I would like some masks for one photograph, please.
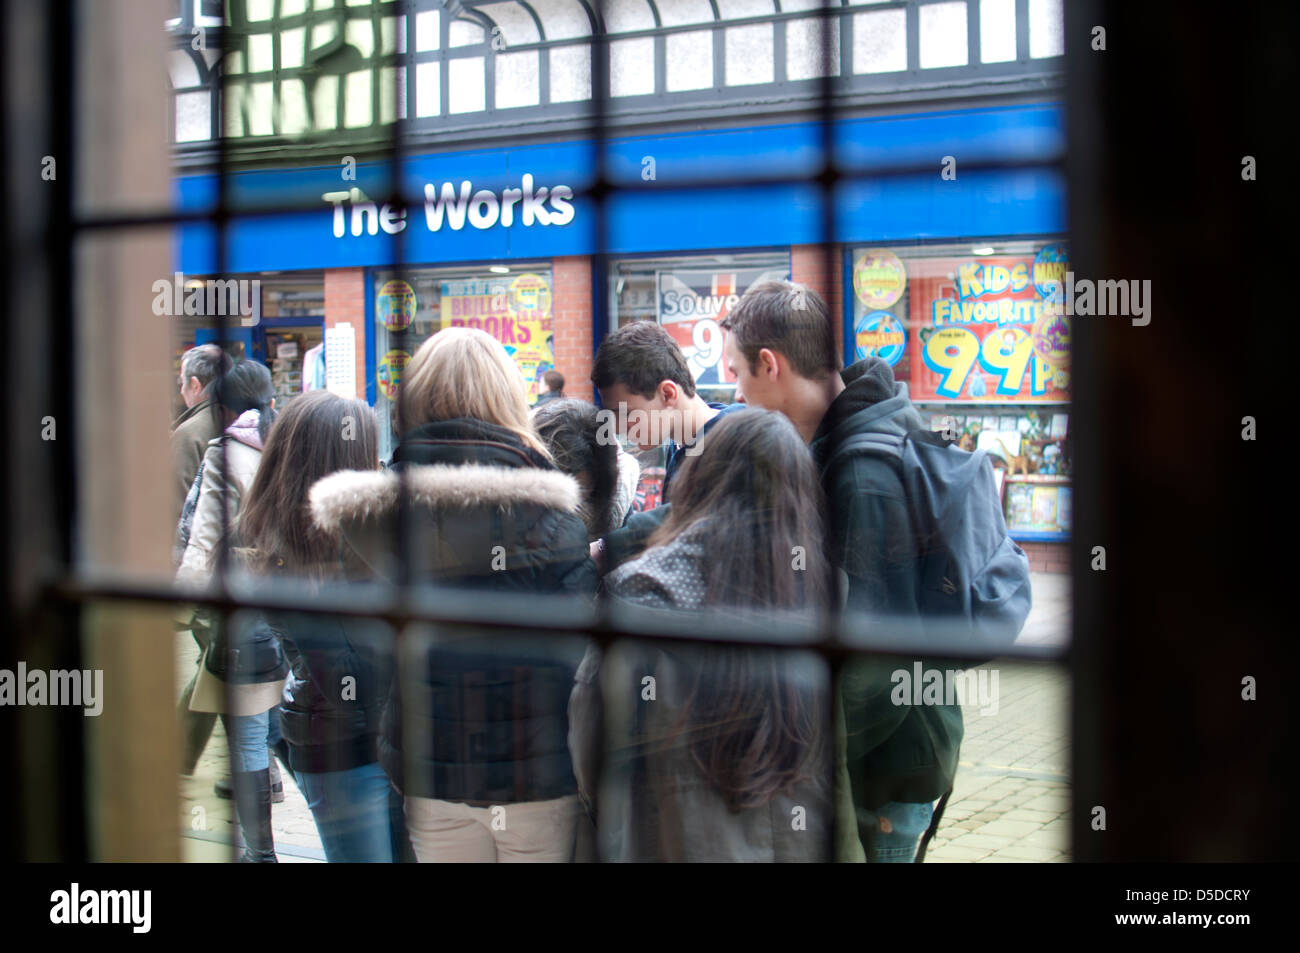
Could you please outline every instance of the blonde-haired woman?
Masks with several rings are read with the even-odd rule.
[[[405,370],[396,413],[400,442],[388,472],[342,472],[315,484],[310,499],[317,526],[338,535],[345,564],[356,577],[397,581],[398,533],[407,533],[410,581],[487,592],[593,594],[597,580],[579,510],[583,498],[576,482],[555,468],[532,428],[522,375],[498,342],[480,330],[451,327],[426,340]],[[513,644],[498,636],[434,645],[403,661],[385,710],[380,746],[381,764],[405,798],[408,832],[420,861],[570,861],[580,805],[567,746],[569,691],[579,658],[532,642]],[[400,478],[409,490],[402,525],[398,525]],[[403,710],[420,718],[403,726]]]

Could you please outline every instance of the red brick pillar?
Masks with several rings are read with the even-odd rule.
[[[818,293],[826,302],[831,320],[837,355],[843,364],[842,246],[836,245],[829,248],[824,245],[797,245],[791,247],[791,276],[793,281],[807,286]]]
[[[342,269],[326,269],[324,277],[325,311],[325,327],[329,329],[343,323],[352,324],[356,362],[356,397],[364,397],[366,380],[365,351],[365,270],[361,268],[346,268]]]
[[[586,255],[553,258],[553,290],[554,344],[556,369],[565,377],[565,395],[593,401],[593,390],[590,380],[593,352],[593,295],[591,259]]]

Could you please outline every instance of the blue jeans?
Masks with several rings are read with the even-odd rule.
[[[920,838],[929,827],[933,814],[934,802],[913,803],[889,802],[874,810],[877,815],[890,821],[892,833],[876,833],[875,847],[870,861],[880,863],[910,863],[914,861]]]
[[[390,795],[392,788],[387,776],[377,762],[347,770],[315,773],[295,772],[295,777],[312,813],[328,862],[356,862],[389,863],[394,861]]]
[[[280,721],[277,708],[256,715],[242,716],[222,716],[229,740],[231,771],[235,773],[264,771],[269,768],[269,748],[280,741]]]

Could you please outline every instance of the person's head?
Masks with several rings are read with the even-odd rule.
[[[753,286],[720,324],[728,332],[724,348],[724,357],[728,368],[737,378],[736,400],[770,409],[783,410],[800,381],[823,382],[838,369],[833,327],[826,304],[816,292],[802,285],[784,281],[769,281]]]
[[[469,418],[500,426],[511,431],[528,446],[545,455],[546,451],[533,430],[523,376],[500,343],[482,330],[463,327],[451,327],[440,331],[424,342],[404,370],[397,402],[397,422],[400,435],[430,422]]]
[[[364,401],[346,399],[318,389],[295,398],[277,417],[270,431],[256,475],[240,513],[240,540],[257,551],[260,565],[278,557],[291,569],[309,573],[329,562],[333,554],[331,540],[314,528],[309,509],[309,490],[315,482],[339,470],[375,470],[378,465],[378,429],[374,413]]]
[[[653,321],[636,321],[613,332],[600,344],[590,378],[600,394],[602,406],[618,413],[621,404],[626,407],[626,414],[619,413],[620,426],[626,425],[623,437],[632,441],[642,450],[654,449],[679,429],[683,409],[696,397],[694,378],[678,345],[664,329]]]
[[[227,426],[248,410],[256,410],[259,415],[259,432],[264,442],[273,420],[274,388],[269,369],[259,361],[245,360],[236,364],[226,373],[219,376],[214,383],[212,393],[214,401],[222,410]]]
[[[549,391],[558,394],[562,394],[565,383],[565,379],[561,373],[554,369],[550,369],[545,372],[543,376],[543,381]]]
[[[590,539],[610,530],[611,514],[618,477],[618,448],[614,442],[600,437],[601,423],[599,411],[593,404],[573,398],[561,398],[544,403],[533,413],[533,422],[539,437],[547,447],[557,467],[575,478],[582,488],[584,500],[581,514],[587,526]]]
[[[187,408],[192,407],[203,398],[203,392],[217,377],[231,369],[233,362],[229,355],[221,348],[214,344],[204,344],[187,350],[182,357],[180,373],[178,382],[180,394]]]
[[[673,505],[670,517],[649,542],[657,546],[693,529],[706,530],[710,555],[704,566],[707,602],[710,606],[766,609],[824,608],[830,596],[830,576],[824,548],[820,483],[808,448],[790,421],[781,414],[755,408],[723,417],[703,438],[699,455],[688,456],[673,482]]]

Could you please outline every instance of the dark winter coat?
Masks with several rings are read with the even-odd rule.
[[[289,746],[290,765],[294,770],[312,773],[347,770],[378,761],[381,720],[393,672],[390,639],[384,627],[326,617],[272,614],[267,621],[278,636],[289,668],[279,712],[282,735]]]
[[[846,665],[841,682],[847,737],[847,758],[856,808],[874,824],[870,810],[890,801],[919,802],[940,798],[952,783],[964,730],[960,708],[954,705],[895,705],[890,700],[892,672],[912,667],[912,659],[868,659]],[[847,611],[915,620],[920,618],[917,584],[918,537],[897,465],[879,456],[857,454],[822,476],[831,517],[828,522],[834,563],[847,575]],[[842,441],[857,434],[872,432],[901,435],[927,426],[908,398],[907,384],[895,381],[889,364],[873,356],[842,371],[846,388],[830,406],[810,445],[819,467]],[[921,660],[927,668],[943,663]]]
[[[478,421],[462,419],[427,424],[406,434],[387,472],[342,472],[323,479],[310,492],[314,519],[321,528],[339,534],[345,570],[354,577],[396,582],[395,549],[400,471],[410,492],[406,531],[412,544],[407,568],[413,581],[482,592],[488,600],[494,592],[592,594],[597,582],[579,509],[582,497],[578,485],[508,430]],[[406,795],[483,805],[548,800],[575,793],[576,785],[567,748],[567,701],[582,650],[487,634],[419,650],[403,667],[385,706],[379,750],[384,769]],[[407,726],[411,748],[403,749],[402,701],[409,712],[420,712],[420,722]]]

